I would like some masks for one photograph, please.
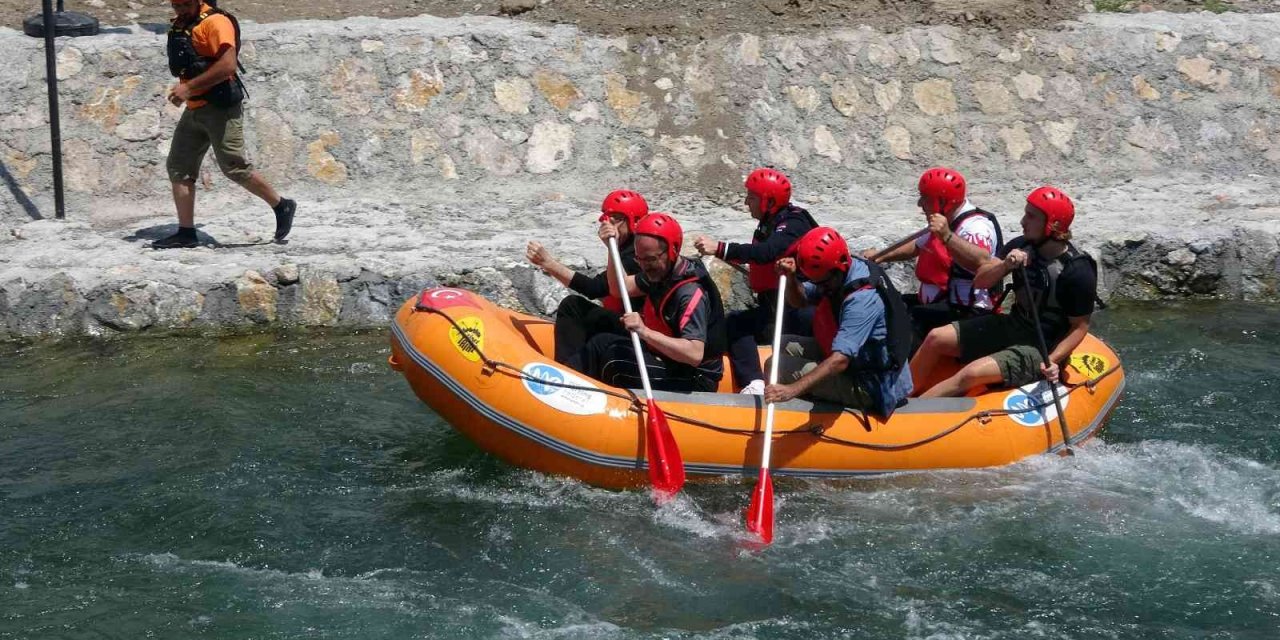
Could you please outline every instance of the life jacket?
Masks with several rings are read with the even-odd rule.
[[[643,323],[649,328],[669,337],[678,337],[685,321],[698,301],[685,310],[685,317],[675,319],[674,326],[666,320],[665,310],[678,291],[687,286],[696,285],[700,290],[695,296],[700,294],[707,297],[711,307],[703,361],[718,360],[727,348],[727,335],[725,329],[725,315],[718,290],[709,273],[700,261],[679,258],[665,282],[650,289],[646,296],[642,314]]]
[[[1051,260],[1045,260],[1030,246],[1025,246],[1034,260],[1025,268],[1026,276],[1029,281],[1033,300],[1023,301],[1021,296],[1026,290],[1021,271],[1013,271],[1013,290],[1019,294],[1014,306],[1014,311],[1029,320],[1031,316],[1028,305],[1035,303],[1042,326],[1046,328],[1046,339],[1052,338],[1050,346],[1060,340],[1069,328],[1068,318],[1058,298],[1057,282],[1061,274],[1078,262],[1086,264],[1097,275],[1097,264],[1094,258],[1087,253],[1080,251],[1068,241],[1066,252]]]
[[[898,369],[904,366],[909,359],[913,335],[910,314],[902,297],[882,267],[875,263],[858,257],[853,257],[869,268],[870,276],[846,282],[834,295],[824,297],[819,303],[813,319],[813,334],[826,357],[832,353],[833,342],[840,326],[843,303],[847,297],[857,291],[874,289],[883,303],[886,316],[886,335],[884,340],[869,340],[862,349],[882,345],[888,350],[889,358],[887,363],[869,366],[865,363],[859,362],[859,369],[884,371]]]
[[[231,14],[216,7],[216,0],[203,0],[211,8],[207,11],[202,11],[195,20],[188,24],[179,24],[178,17],[174,19],[168,32],[167,51],[169,70],[173,76],[187,80],[197,77],[208,69],[217,59],[199,55],[194,46],[192,33],[197,26],[207,18],[214,15],[224,15],[231,21],[234,30],[238,69],[242,74],[245,70],[238,57],[241,50],[241,31],[237,19]],[[209,89],[204,93],[193,97],[224,108],[238,105],[247,95],[247,90],[238,73],[227,80]]]
[[[961,300],[959,294],[952,296],[953,290],[957,288],[958,281],[967,281],[971,283],[976,274],[952,260],[948,273],[948,301],[955,297],[957,306],[970,307],[974,305],[976,298],[972,285],[966,300]],[[993,214],[978,207],[955,217],[949,224],[952,233],[956,233],[964,220],[974,215],[985,217],[993,225],[995,232],[995,244],[991,249],[991,255],[996,255],[1003,245],[1003,237],[1001,227]],[[999,300],[1003,292],[1003,279],[987,289],[994,307],[998,307]]]
[[[802,222],[807,225],[806,231],[819,226],[807,210],[788,204],[772,216],[760,222],[753,235],[752,244],[763,243],[769,239],[778,225],[784,220],[794,220],[798,223]],[[777,256],[774,260],[766,263],[749,263],[748,268],[748,283],[752,291],[757,294],[777,290],[778,276],[775,268],[776,260],[783,256]]]
[[[916,278],[923,284],[929,284],[934,285],[945,291],[948,287],[953,260],[948,250],[941,240],[931,233],[924,246],[919,249],[915,269]]]

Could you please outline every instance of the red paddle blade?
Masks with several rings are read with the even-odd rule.
[[[762,468],[749,505],[746,514],[746,522],[748,531],[757,534],[765,544],[770,544],[773,536],[774,510],[773,488],[769,469]]]
[[[647,404],[648,412],[646,439],[650,480],[660,503],[670,500],[682,487],[685,481],[685,471],[678,447],[669,427],[666,416],[651,398]]]

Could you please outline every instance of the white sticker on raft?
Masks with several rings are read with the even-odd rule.
[[[523,368],[523,373],[527,376],[523,380],[524,387],[537,400],[557,410],[574,415],[594,415],[603,412],[607,403],[607,397],[603,392],[574,388],[568,388],[558,385],[569,385],[591,389],[599,389],[595,384],[583,378],[554,366],[543,363],[530,363]]]
[[[1037,427],[1057,419],[1057,411],[1053,403],[1053,397],[1048,381],[1042,380],[1035,383],[1028,384],[1012,391],[1005,397],[1003,405],[1006,410],[1014,412],[1008,416],[1022,426]],[[1056,390],[1064,412],[1070,399],[1066,388],[1059,385]]]

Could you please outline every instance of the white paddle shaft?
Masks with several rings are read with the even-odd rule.
[[[780,275],[775,313],[775,320],[769,381],[769,385],[776,385],[778,380],[778,373],[781,348],[781,341],[783,325],[783,313],[785,302],[787,279],[786,275]],[[767,404],[761,468],[765,470],[769,470],[775,408],[775,404],[771,402]]]
[[[616,237],[609,237],[609,248],[612,262],[614,266],[614,274],[618,284],[620,295],[625,313],[629,314],[633,312],[629,293],[627,289],[626,275],[622,265]],[[629,331],[637,362],[643,390],[647,400],[652,400],[653,396],[640,338],[636,331]]]

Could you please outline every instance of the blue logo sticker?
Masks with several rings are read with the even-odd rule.
[[[1036,427],[1043,425],[1057,418],[1057,412],[1053,404],[1053,395],[1049,385],[1045,380],[1035,383],[1026,385],[1010,392],[1005,398],[1003,404],[1005,410],[1010,411],[1009,417],[1023,426]],[[1067,390],[1059,387],[1058,392],[1060,402],[1064,410],[1069,400]]]
[[[555,384],[545,384],[531,380],[526,380],[526,385],[531,392],[538,395],[548,396],[564,389],[555,385],[565,383],[564,375],[557,369],[551,366],[543,364],[534,364],[526,369],[525,373],[538,381],[550,382]]]

